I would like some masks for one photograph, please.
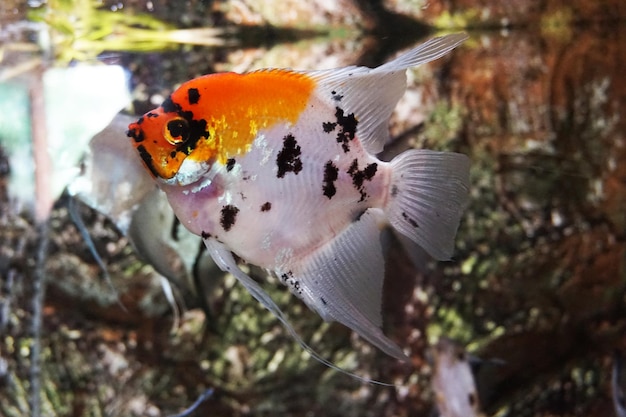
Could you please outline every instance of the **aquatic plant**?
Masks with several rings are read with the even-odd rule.
[[[48,36],[40,36],[40,43],[48,43],[42,48],[52,50],[55,59],[61,62],[92,59],[106,51],[155,51],[171,48],[178,44],[213,45],[223,45],[226,41],[222,36],[226,30],[211,28],[178,29],[148,14],[133,14],[115,10],[103,9],[103,2],[99,0],[51,0],[29,11],[28,16],[31,21],[45,23],[48,29]]]

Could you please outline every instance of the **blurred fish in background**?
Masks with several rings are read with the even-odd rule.
[[[68,193],[74,198],[109,218],[126,237],[139,256],[165,278],[162,282],[166,296],[177,312],[172,291],[168,283],[172,283],[188,308],[201,307],[208,313],[205,294],[209,293],[212,280],[206,278],[222,275],[205,251],[201,238],[192,234],[179,224],[164,195],[160,192],[135,155],[134,147],[120,135],[134,118],[119,113],[111,123],[91,140],[82,165],[82,173],[68,185]],[[87,230],[81,220],[77,205],[70,201],[70,212],[102,268],[106,268],[92,244]]]
[[[439,417],[476,417],[485,416],[480,411],[479,398],[469,357],[463,346],[447,338],[441,338],[432,349],[432,353],[435,371],[432,380],[432,384]]]
[[[29,108],[28,76],[15,77],[0,83],[0,124],[3,128],[0,140],[13,164],[8,186],[11,197],[19,206],[30,209],[36,205],[34,154],[36,150],[31,142],[30,124],[33,118],[44,124],[47,140],[47,150],[51,163],[50,172],[44,174],[48,177],[49,187],[45,192],[52,201],[57,200],[66,187],[70,196],[69,211],[97,261],[106,274],[106,268],[92,241],[80,216],[76,199],[109,218],[128,239],[139,255],[160,274],[175,285],[187,307],[203,304],[204,297],[196,297],[195,285],[208,285],[206,279],[198,283],[193,282],[194,271],[205,273],[213,263],[204,255],[200,239],[194,237],[178,224],[164,197],[160,196],[151,179],[134,156],[134,148],[128,144],[123,135],[127,125],[134,119],[117,113],[130,103],[126,70],[116,65],[79,64],[71,67],[46,69],[41,75],[44,115],[31,115],[20,110]],[[163,280],[165,294],[172,293]]]

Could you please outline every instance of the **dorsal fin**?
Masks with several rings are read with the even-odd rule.
[[[351,66],[339,69],[315,71],[309,73],[318,83],[317,92],[322,100],[328,100],[348,114],[353,113],[357,119],[358,125],[357,135],[368,152],[372,154],[380,153],[389,137],[388,128],[388,121],[397,103],[404,93],[406,88],[406,69],[432,61],[444,55],[468,38],[464,32],[440,37],[434,38],[403,54],[391,61],[373,69],[365,67]]]

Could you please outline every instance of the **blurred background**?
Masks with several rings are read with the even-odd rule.
[[[213,392],[190,416],[435,416],[446,399],[433,395],[442,364],[432,348],[443,340],[453,340],[459,352],[468,352],[479,396],[473,415],[498,416],[626,416],[626,379],[622,372],[622,352],[626,350],[626,82],[626,4],[621,0],[349,0],[117,1],[75,0],[23,1],[3,0],[0,6],[0,416],[164,416],[182,412],[209,388]],[[206,73],[276,67],[319,69],[356,64],[374,67],[435,34],[466,31],[471,39],[443,59],[408,71],[408,88],[390,121],[391,140],[380,158],[388,159],[410,147],[459,151],[471,157],[471,203],[461,224],[454,261],[437,263],[408,250],[389,232],[383,313],[385,333],[407,351],[412,361],[406,365],[384,355],[340,325],[325,323],[263,272],[252,269],[304,339],[322,356],[355,374],[398,385],[394,387],[364,384],[314,361],[233,278],[218,271],[203,252],[201,242],[180,226],[128,147],[124,132],[130,119],[159,105],[180,83]]]

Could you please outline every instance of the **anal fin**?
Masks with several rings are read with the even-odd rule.
[[[384,262],[380,240],[379,218],[383,215],[379,210],[370,209],[364,213],[344,231],[327,244],[321,247],[288,274],[287,283],[293,293],[300,297],[312,309],[327,321],[338,321],[351,329],[389,355],[402,360],[407,360],[406,356],[396,344],[384,335],[380,328],[381,324],[381,303],[384,274]]]

